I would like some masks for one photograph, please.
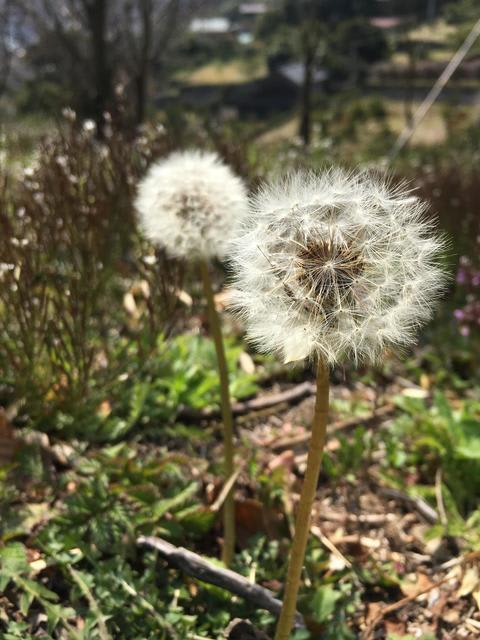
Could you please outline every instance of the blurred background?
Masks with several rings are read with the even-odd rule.
[[[197,273],[146,244],[137,227],[133,207],[136,185],[151,163],[176,149],[198,147],[216,150],[253,189],[265,178],[296,168],[322,168],[331,164],[387,170],[395,181],[408,180],[450,239],[445,261],[452,276],[433,322],[421,334],[419,347],[372,370],[341,368],[333,373],[332,420],[347,429],[328,450],[319,492],[320,513],[336,511],[323,533],[335,541],[341,556],[320,537],[308,549],[309,586],[300,605],[309,629],[295,638],[360,638],[378,614],[378,602],[391,603],[412,593],[412,584],[433,585],[462,554],[473,553],[480,543],[480,126],[480,5],[478,0],[86,0],[0,0],[0,510],[0,629],[7,638],[223,638],[232,611],[268,628],[274,618],[220,592],[173,574],[153,553],[137,551],[135,536],[153,533],[215,557],[222,542],[216,501],[221,489],[218,380]],[[246,345],[240,325],[223,313],[232,396],[235,401],[292,390],[295,399],[259,416],[240,408],[237,429],[239,456],[246,461],[237,486],[238,547],[235,569],[278,592],[284,575],[285,547],[303,463],[313,400],[296,389],[312,376],[309,368],[286,369]],[[480,578],[477,566],[449,592],[380,624],[376,638],[452,638],[480,634]],[[217,263],[214,274],[219,312],[225,309],[226,268]],[[353,516],[364,537],[347,540]]]
[[[132,262],[129,246],[136,229],[130,200],[137,180],[152,160],[175,149],[198,145],[216,149],[253,188],[261,178],[299,167],[320,167],[332,164],[375,167],[412,182],[451,237],[451,250],[447,258],[457,275],[439,324],[449,341],[445,362],[459,358],[459,374],[472,375],[477,368],[467,365],[480,325],[479,303],[477,296],[480,220],[478,212],[480,123],[480,28],[477,0],[321,0],[247,2],[195,0],[68,0],[0,0],[1,55],[0,62],[0,162],[6,190],[8,177],[27,176],[51,154],[53,170],[64,178],[74,145],[80,145],[102,166],[101,152],[117,152],[114,185],[86,185],[105,199],[104,221],[106,225],[112,198],[116,198],[119,223],[114,225],[125,270]],[[59,198],[64,197],[58,177],[44,175]],[[85,195],[77,191],[74,198],[77,209]],[[427,97],[421,120],[415,114]],[[68,214],[55,210],[48,220]],[[32,194],[32,202],[38,204],[39,194]],[[439,90],[428,100],[432,87]],[[81,162],[81,153],[71,161]]]

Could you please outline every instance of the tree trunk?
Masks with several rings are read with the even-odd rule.
[[[100,138],[103,134],[104,124],[104,114],[110,106],[111,93],[112,89],[112,80],[107,57],[107,22],[108,0],[92,0],[85,5],[92,46],[92,58],[95,92],[92,107],[92,114],[97,126],[97,132]]]
[[[143,0],[141,4],[142,39],[140,45],[140,56],[138,68],[138,72],[135,78],[135,94],[136,98],[135,115],[135,125],[141,125],[145,118],[148,94],[148,90],[152,41],[152,35],[153,5],[151,0]]]
[[[147,74],[143,71],[138,75],[137,75],[134,81],[135,85],[135,124],[138,125],[142,124],[145,119],[146,113],[147,89]]]
[[[306,147],[310,144],[311,138],[312,102],[313,84],[314,62],[315,56],[313,50],[309,47],[307,47],[304,57],[304,74],[301,99],[301,113],[300,128],[299,132],[304,144]]]
[[[408,54],[409,59],[408,70],[406,80],[404,104],[404,109],[406,125],[407,127],[411,127],[413,123],[413,106],[415,95],[416,60],[417,53],[414,45],[413,44],[409,47]]]

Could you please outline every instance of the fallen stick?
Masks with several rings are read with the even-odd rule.
[[[282,602],[274,596],[271,591],[259,585],[250,582],[243,576],[231,570],[217,566],[206,560],[199,555],[184,548],[175,546],[161,538],[150,536],[140,536],[137,540],[137,544],[155,549],[171,564],[185,573],[202,581],[225,589],[253,603],[258,607],[266,610],[278,616],[281,610]],[[304,627],[303,617],[297,612],[296,621],[297,627]]]
[[[400,491],[388,487],[378,486],[378,490],[383,496],[402,502],[412,508],[430,524],[434,524],[438,522],[439,518],[437,513],[426,501],[419,497],[412,497]]]
[[[297,385],[284,391],[273,394],[258,396],[249,400],[232,403],[232,411],[235,415],[239,415],[266,409],[279,404],[294,402],[298,401],[315,393],[315,385],[308,381]],[[220,412],[218,408],[205,408],[198,411],[188,407],[182,407],[177,414],[177,418],[189,420],[208,419],[215,419],[220,417]]]
[[[395,405],[388,403],[367,415],[350,418],[332,423],[328,428],[328,433],[334,433],[338,431],[348,431],[353,429],[360,425],[369,425],[374,422],[390,415],[394,413],[396,409]],[[279,439],[271,444],[272,451],[280,451],[294,447],[307,442],[310,440],[310,431],[292,437]]]

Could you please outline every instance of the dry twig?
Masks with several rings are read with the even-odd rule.
[[[271,591],[259,585],[249,582],[244,576],[225,568],[217,566],[206,560],[199,555],[181,547],[176,547],[170,543],[160,538],[151,536],[140,536],[137,540],[137,544],[155,549],[171,564],[187,574],[200,580],[223,588],[253,603],[259,608],[269,611],[275,615],[279,615],[283,603],[274,596]],[[303,617],[297,612],[296,624],[299,628],[304,626]]]
[[[394,404],[388,403],[370,413],[363,416],[359,416],[335,422],[328,426],[328,432],[330,434],[339,431],[349,431],[354,429],[360,425],[370,425],[378,420],[386,417],[394,413],[396,409]],[[291,437],[278,439],[272,443],[271,448],[274,451],[280,451],[300,445],[309,441],[311,433],[307,432]]]
[[[284,391],[273,394],[263,395],[241,402],[236,402],[232,404],[232,412],[236,415],[259,411],[284,403],[296,402],[315,393],[315,385],[308,380],[291,388]],[[220,417],[219,409],[215,408],[206,408],[199,410],[194,410],[188,407],[183,407],[179,412],[178,417],[186,420],[215,419]]]

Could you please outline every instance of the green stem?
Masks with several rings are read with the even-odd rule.
[[[221,409],[223,424],[224,448],[224,461],[225,481],[227,482],[234,472],[233,422],[230,398],[228,372],[219,316],[216,310],[207,260],[200,259],[200,268],[205,295],[207,302],[210,330],[215,345],[220,381]],[[224,542],[222,559],[228,567],[233,559],[235,543],[234,487],[232,487],[225,500],[223,510],[224,532]]]
[[[329,404],[329,379],[328,368],[323,362],[319,362],[317,372],[317,388],[315,409],[307,461],[307,466],[299,503],[295,526],[295,532],[290,555],[282,608],[275,635],[275,640],[288,640],[292,628],[296,610],[297,599],[310,527],[311,510],[316,493],[325,441]]]

